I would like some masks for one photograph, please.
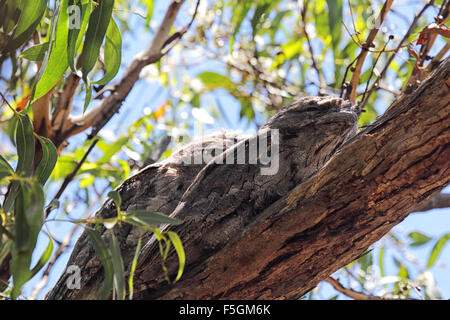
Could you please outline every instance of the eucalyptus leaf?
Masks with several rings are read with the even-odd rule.
[[[124,267],[119,244],[115,236],[113,231],[111,229],[110,248],[111,248],[112,260],[114,271],[114,286],[116,290],[119,300],[124,300],[126,295],[125,278]]]
[[[102,85],[106,84],[113,79],[119,70],[121,62],[121,49],[122,43],[121,34],[119,29],[113,18],[111,18],[106,34],[104,54],[104,60],[106,71],[102,79],[92,82],[93,83]]]
[[[83,79],[87,79],[87,75],[94,67],[100,52],[100,48],[106,33],[108,26],[110,22],[114,5],[114,0],[100,0],[98,4],[94,9],[90,15],[88,27],[86,33],[84,47],[82,53],[83,58],[82,67]]]
[[[56,21],[54,41],[52,38],[52,46],[46,67],[38,83],[37,83],[34,95],[34,100],[35,100],[43,96],[53,88],[62,77],[68,66],[67,51],[69,26],[68,0],[61,0],[61,2],[58,19]]]
[[[175,232],[169,231],[168,230],[167,234],[172,244],[173,244],[177,254],[179,262],[179,266],[177,275],[175,281],[178,281],[181,277],[183,273],[186,260],[185,252],[180,238],[179,237]]]
[[[127,212],[127,216],[136,222],[144,225],[151,226],[165,224],[177,225],[181,224],[181,221],[163,214],[163,213],[149,211],[143,210],[137,210],[135,211]]]
[[[111,250],[108,248],[98,232],[90,227],[86,227],[85,230],[91,240],[94,247],[102,262],[103,267],[105,272],[105,277],[100,299],[105,300],[107,299],[113,286],[114,280],[114,270]]]
[[[43,61],[45,54],[49,47],[49,42],[45,42],[31,47],[23,51],[21,55],[20,56],[31,61]]]
[[[58,155],[57,150],[53,143],[48,139],[44,137],[37,136],[42,148],[42,156],[41,160],[38,165],[34,174],[40,184],[43,186],[51,174],[54,168],[57,161]]]
[[[427,268],[431,268],[436,262],[442,250],[445,245],[450,239],[450,233],[447,233],[438,239],[438,240],[435,244],[429,256],[427,264]]]

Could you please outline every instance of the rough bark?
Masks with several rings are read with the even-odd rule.
[[[301,108],[291,107],[284,110],[268,122],[265,128],[280,128],[280,173],[270,177],[258,175],[258,166],[244,165],[227,166],[210,163],[205,166],[183,166],[176,156],[164,163],[151,165],[123,183],[119,190],[123,199],[123,209],[144,208],[161,211],[183,219],[183,224],[173,228],[182,238],[187,255],[187,265],[182,280],[172,285],[165,281],[154,239],[147,235],[146,242],[136,275],[135,299],[294,299],[299,298],[335,271],[349,263],[401,221],[416,207],[428,200],[449,183],[450,135],[450,90],[446,83],[450,77],[450,62],[448,58],[419,88],[395,101],[383,116],[371,126],[349,139],[355,119],[350,116],[352,108],[340,99],[306,98]],[[101,265],[84,234],[77,244],[69,262],[82,268],[82,290],[67,290],[64,275],[49,295],[50,299],[81,299],[96,298],[101,287],[102,273]],[[128,227],[122,227],[119,232],[125,262],[129,263],[136,240],[136,232]],[[318,106],[325,99],[326,111],[323,115],[312,109],[305,113],[307,101],[315,101],[312,105]],[[172,254],[167,263],[172,279],[177,271],[177,257]],[[98,214],[112,217],[115,211],[111,202],[106,202]],[[231,152],[239,146],[248,147],[249,138],[245,137],[226,152]],[[202,149],[209,145],[196,144],[196,148]]]

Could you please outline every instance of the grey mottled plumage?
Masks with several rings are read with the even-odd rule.
[[[279,199],[293,188],[307,179],[323,167],[343,142],[355,133],[359,110],[347,101],[332,97],[303,97],[283,109],[269,120],[258,132],[256,136],[249,137],[228,133],[219,134],[206,141],[195,142],[183,150],[202,150],[231,141],[234,145],[218,156],[225,157],[229,153],[236,152],[237,148],[244,148],[248,151],[249,141],[269,129],[279,129],[279,171],[273,175],[261,175],[261,164],[218,164],[212,161],[205,165],[184,165],[180,160],[180,152],[175,154],[164,162],[151,165],[124,182],[118,189],[122,197],[122,210],[144,209],[163,212],[184,221],[182,225],[169,228],[178,233],[183,242],[187,256],[186,270],[222,248],[226,243],[239,236],[245,226],[252,222],[265,208]],[[49,295],[49,299],[86,298],[95,298],[101,288],[101,265],[99,260],[94,258],[95,252],[84,234],[78,242],[68,263],[80,265],[84,273],[82,284],[83,288],[78,292],[65,289],[64,275]],[[135,281],[137,290],[147,290],[155,284],[164,282],[164,276],[160,268],[159,249],[156,240],[148,235],[141,255]],[[126,265],[130,263],[137,239],[137,232],[128,225],[117,231]],[[114,216],[115,209],[109,200],[98,212],[103,216]],[[169,268],[169,272],[177,271]]]

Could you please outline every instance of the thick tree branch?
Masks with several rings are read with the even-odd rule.
[[[158,248],[150,242],[136,272],[134,297],[138,299],[298,299],[332,274],[359,256],[416,208],[440,192],[450,181],[450,88],[445,84],[450,77],[450,59],[446,59],[412,94],[402,96],[394,102],[383,116],[340,148],[321,170],[292,189],[284,196],[259,210],[256,203],[243,203],[242,207],[228,211],[229,203],[220,198],[210,198],[218,203],[203,202],[208,213],[210,204],[215,207],[210,217],[171,228],[182,236],[188,261],[183,278],[175,284],[168,284],[162,271]],[[216,182],[198,179],[212,170],[229,170],[225,167],[199,171],[198,167],[180,165],[175,158],[164,163],[150,166],[125,182],[119,189],[124,210],[142,207],[166,213],[190,214],[177,203],[191,204],[199,210],[199,192],[214,193],[221,183],[229,182],[230,199],[240,197],[247,184],[254,184],[253,178],[239,182],[243,172],[231,172],[220,181],[214,176]],[[102,275],[99,259],[92,260],[93,249],[89,251],[89,242],[86,236],[81,238],[69,262],[83,268],[85,283],[80,291],[66,290],[63,277],[50,295],[51,299],[94,298],[101,287]],[[121,228],[120,233],[125,262],[134,251],[133,230]],[[174,278],[178,268],[178,258],[172,253],[166,263],[170,278]],[[102,217],[115,215],[114,207],[109,200],[100,210]],[[205,241],[213,244],[225,238],[224,246],[202,246]],[[240,218],[249,220],[244,224],[238,224]],[[235,190],[236,179],[242,190]]]

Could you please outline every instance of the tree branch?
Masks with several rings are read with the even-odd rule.
[[[355,68],[350,82],[351,89],[348,99],[354,104],[356,100],[356,92],[360,77],[363,64],[371,46],[373,45],[373,42],[378,32],[379,28],[383,22],[387,13],[388,13],[392,4],[393,0],[387,0],[384,4],[376,21],[374,26],[370,32],[366,40],[361,49],[361,51],[357,59]]]
[[[318,172],[289,190],[285,195],[256,210],[256,202],[231,210],[220,208],[227,205],[222,198],[210,198],[220,204],[210,203],[208,198],[202,198],[195,191],[213,195],[221,185],[235,184],[240,173],[224,166],[214,173],[229,172],[222,181],[197,180],[206,170],[199,174],[201,167],[180,165],[176,156],[170,161],[148,167],[122,184],[117,190],[121,194],[123,210],[130,210],[142,205],[148,210],[160,211],[182,219],[175,208],[180,203],[199,203],[212,214],[169,229],[178,233],[182,239],[187,260],[184,276],[174,284],[168,284],[161,269],[160,251],[156,243],[152,241],[141,257],[136,271],[134,298],[142,299],[298,299],[332,274],[358,257],[405,218],[419,205],[429,200],[450,183],[448,163],[450,156],[450,87],[444,84],[450,77],[450,59],[446,59],[413,93],[399,97],[377,121],[341,146]],[[83,268],[85,277],[83,286],[80,291],[66,290],[64,277],[49,295],[52,299],[93,298],[101,288],[102,275],[100,262],[94,263],[88,249],[89,242],[86,235],[77,245],[69,262]],[[132,231],[121,229],[124,261],[133,253]],[[169,278],[174,278],[178,270],[178,257],[171,253],[165,263]],[[97,213],[105,217],[115,215],[114,207],[109,200]],[[227,201],[240,196],[243,190],[230,187]],[[257,184],[250,177],[241,184]],[[211,246],[204,246],[202,241],[211,241]],[[223,245],[214,246],[223,237]],[[253,192],[262,193],[257,185]],[[293,168],[301,173],[304,168]],[[244,219],[243,225],[235,222]]]
[[[328,277],[323,281],[327,282],[332,285],[333,288],[337,291],[345,295],[346,296],[355,300],[392,300],[390,299],[371,295],[367,295],[363,293],[344,287],[338,280],[331,277]]]
[[[439,193],[428,201],[422,204],[418,207],[414,209],[414,212],[423,212],[428,211],[433,209],[444,208],[449,208],[450,206],[450,194],[446,193]]]
[[[150,45],[142,52],[137,55],[131,64],[126,70],[124,76],[117,83],[107,86],[111,92],[109,96],[102,99],[99,104],[82,115],[76,116],[70,115],[67,120],[68,125],[64,127],[60,136],[54,139],[57,139],[56,144],[61,143],[70,136],[92,127],[93,129],[89,137],[95,136],[100,130],[120,108],[122,104],[138,79],[141,71],[144,67],[160,60],[186,32],[194,20],[197,12],[199,1],[197,3],[195,12],[192,19],[187,26],[180,31],[169,37],[170,30],[182,5],[185,0],[172,0],[167,10],[162,22],[155,35]]]

